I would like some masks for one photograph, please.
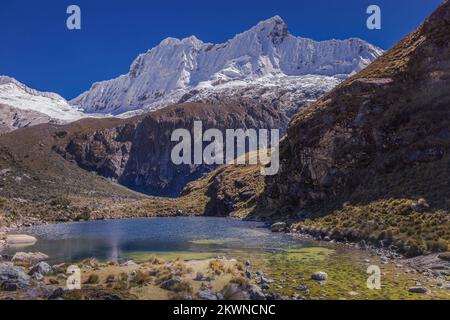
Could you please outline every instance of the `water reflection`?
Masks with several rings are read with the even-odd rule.
[[[50,256],[52,263],[65,262],[73,262],[92,257],[102,260],[123,261],[129,253],[150,252],[215,252],[219,254],[231,250],[274,250],[278,248],[301,247],[307,245],[284,234],[275,234],[264,228],[261,223],[245,222],[239,220],[208,217],[179,217],[175,218],[155,218],[128,220],[120,220],[100,221],[38,226],[24,229],[20,232],[35,236],[39,241],[33,246],[26,249],[31,252],[40,251]],[[14,248],[9,248],[6,253],[11,254],[21,250]]]

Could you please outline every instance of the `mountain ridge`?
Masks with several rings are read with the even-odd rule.
[[[180,98],[189,91],[198,88],[209,88],[232,83],[236,81],[254,80],[269,75],[292,77],[311,75],[334,77],[342,78],[362,69],[382,54],[382,50],[360,39],[316,41],[291,35],[288,31],[287,26],[278,15],[262,22],[222,44],[205,43],[193,36],[182,39],[166,38],[157,46],[138,56],[131,65],[129,72],[114,79],[94,83],[90,90],[69,102],[88,112],[106,112],[118,114],[139,109],[151,110],[169,104],[178,103]]]

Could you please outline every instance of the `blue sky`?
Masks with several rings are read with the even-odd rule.
[[[128,0],[124,1],[114,0],[42,0],[38,1],[2,0],[0,6],[0,74],[9,75],[35,89],[56,92],[69,99],[88,89],[93,82],[112,78],[127,72],[131,63],[138,54],[146,51],[168,36],[180,38],[193,35],[206,42],[221,43],[238,33],[246,30],[260,21],[275,15],[280,15],[288,25],[291,34],[321,40],[333,38],[340,39],[351,37],[359,37],[387,50],[404,36],[413,30],[440,4],[441,0],[284,0],[229,0],[225,1],[199,0]],[[66,8],[72,4],[79,5],[82,11],[82,31],[69,31],[66,27]],[[369,31],[366,27],[366,8],[373,3],[382,8],[382,30]]]

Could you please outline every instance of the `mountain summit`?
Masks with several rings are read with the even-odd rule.
[[[278,15],[262,22],[222,44],[205,43],[193,36],[183,39],[167,38],[157,46],[145,53],[138,56],[131,66],[129,73],[108,81],[95,83],[90,90],[71,101],[71,103],[89,113],[94,112],[117,114],[140,109],[151,110],[173,103],[179,102],[182,97],[193,90],[215,90],[232,86],[241,86],[263,79],[266,84],[282,77],[302,77],[308,75],[344,78],[364,68],[383,53],[382,50],[360,39],[332,40],[319,42],[291,35],[286,24]],[[321,77],[317,82],[324,82]],[[336,78],[329,80],[336,83]]]

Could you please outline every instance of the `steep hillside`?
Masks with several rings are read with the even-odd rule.
[[[284,130],[287,126],[288,118],[281,112],[269,104],[259,104],[249,99],[238,104],[220,105],[189,103],[173,106],[141,116],[125,120],[107,120],[117,124],[112,126],[79,131],[73,129],[76,125],[67,126],[69,134],[65,134],[59,141],[55,150],[68,160],[74,160],[80,167],[90,171],[94,171],[132,189],[154,195],[177,196],[188,182],[195,180],[212,170],[215,166],[201,165],[174,165],[170,158],[172,149],[178,142],[171,142],[171,135],[175,129],[189,129],[192,133],[194,121],[202,121],[204,131],[210,128],[216,128],[225,132],[225,129],[272,128]],[[105,122],[96,119],[99,124]]]
[[[377,244],[389,245],[411,255],[427,251],[446,250],[450,240],[450,153],[450,2],[446,2],[419,28],[371,65],[339,86],[316,103],[300,112],[291,121],[287,137],[281,145],[281,171],[277,176],[267,178],[264,200],[261,208],[273,211],[272,219],[287,218],[302,219],[297,228],[319,235],[352,240],[365,239]]]
[[[42,124],[36,126],[19,130],[0,136],[0,225],[31,223],[41,221],[64,221],[76,219],[87,219],[92,210],[108,208],[116,203],[135,201],[145,196],[130,191],[99,176],[81,169],[74,163],[65,160],[53,150],[61,134],[60,125]],[[78,122],[77,129],[88,128],[90,124],[98,124],[85,119],[82,124]],[[108,122],[105,126],[112,124]]]

